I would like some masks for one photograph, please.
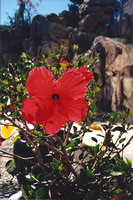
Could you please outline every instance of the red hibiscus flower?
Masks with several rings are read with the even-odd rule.
[[[59,62],[61,65],[61,63],[66,65],[67,68],[69,66],[69,62],[65,60],[64,61],[62,57]]]
[[[94,79],[93,73],[88,70],[87,67],[88,66],[81,66],[81,67],[76,69],[76,71],[80,71],[84,76],[87,82],[92,81],[90,80]]]
[[[45,131],[50,134],[54,134],[58,132],[62,126],[66,124],[69,121],[75,122],[84,120],[86,116],[86,112],[87,110],[88,104],[85,100],[85,95],[87,91],[87,83],[85,75],[79,71],[76,71],[72,69],[68,71],[60,78],[56,80],[51,72],[46,69],[42,67],[40,67],[32,70],[29,74],[26,85],[26,89],[27,89],[31,98],[25,99],[22,105],[22,114],[24,119],[30,123],[35,124],[42,124]]]

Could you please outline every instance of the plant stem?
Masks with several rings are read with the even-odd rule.
[[[67,130],[67,133],[63,146],[67,146],[68,140],[70,135],[70,131],[72,127],[73,123],[74,122],[70,123],[70,124]]]
[[[66,160],[69,167],[71,171],[75,176],[76,178],[77,176],[77,174],[72,165],[69,159],[66,151],[64,145],[63,147],[63,142],[62,141],[57,135],[57,133],[55,136],[62,148],[64,159]]]

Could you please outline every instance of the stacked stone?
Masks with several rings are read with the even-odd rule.
[[[129,108],[132,112],[133,110],[133,46],[131,45],[126,45],[121,42],[118,41],[107,37],[101,36],[97,36],[99,37],[96,37],[91,48],[92,52],[98,53],[100,56],[99,62],[96,63],[95,68],[100,80],[101,80],[100,85],[102,82],[103,86],[101,89],[104,89],[100,91],[100,99],[98,95],[98,101],[103,100],[103,109],[108,112],[111,111],[115,112],[119,111],[123,108],[121,107]],[[132,117],[132,123],[133,121],[133,115]]]
[[[110,25],[112,22],[113,18],[113,14],[116,9],[116,0],[84,0],[83,4],[80,5],[79,10],[80,20],[79,24],[79,28],[81,31],[93,33],[103,35],[107,35],[109,30]]]

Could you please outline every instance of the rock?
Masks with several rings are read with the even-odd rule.
[[[98,68],[97,72],[102,83],[103,91],[103,109],[106,111],[113,111],[115,112],[120,110],[121,106],[123,106],[132,110],[133,110],[133,46],[129,46],[115,40],[102,36],[96,37],[91,48],[92,52],[95,52],[95,54],[100,54],[100,58],[99,65],[98,64],[94,67]]]
[[[132,96],[133,92],[133,78],[131,77],[124,77],[122,81],[123,85],[122,83],[123,87],[123,94],[128,98],[130,98]]]
[[[23,45],[23,40],[28,37],[29,37],[30,31],[30,25],[14,24],[16,25],[14,25],[10,27],[6,27],[0,28],[0,52],[1,52],[0,56],[1,64],[6,65],[10,62],[15,62],[24,50]]]
[[[76,42],[79,46],[80,53],[83,53],[90,49],[91,46],[96,35],[94,34],[89,33],[77,30],[73,30],[75,31],[72,31],[73,37]]]
[[[113,14],[116,9],[116,7],[115,0],[111,1],[112,0],[84,0],[84,1],[79,7],[79,15],[80,19],[79,24],[79,30],[84,31],[91,33],[97,34],[108,35],[110,30],[110,25],[112,24],[113,20]]]
[[[46,16],[42,15],[37,15],[33,18],[32,22],[31,31],[30,37],[32,38],[39,37],[45,34],[48,35],[51,33],[51,26],[50,22],[47,18]]]
[[[126,42],[126,43],[130,43],[133,44],[133,2],[132,0],[129,0],[125,1],[121,1],[120,14],[121,12],[120,17],[120,21],[119,19],[118,24],[120,27],[119,35],[124,38],[125,38]]]
[[[66,27],[61,24],[61,20],[58,15],[53,14],[49,15],[38,15],[34,17],[32,22],[31,29],[31,34],[29,40],[25,40],[25,46],[27,50],[26,52],[32,57],[36,57],[37,56],[41,53],[46,54],[55,53],[59,53],[58,50],[58,48],[59,50],[61,45],[65,45],[63,46],[66,47],[64,53],[68,53],[68,58],[71,51],[72,46],[70,45],[72,40],[69,38],[69,34],[70,34]],[[28,50],[27,48],[28,46],[29,48]]]
[[[63,10],[60,14],[59,12],[59,17],[62,25],[66,27],[70,27],[70,15],[69,11],[64,10],[64,12]]]

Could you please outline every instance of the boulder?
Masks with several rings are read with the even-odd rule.
[[[111,23],[112,25],[114,12],[116,9],[116,7],[115,0],[84,0],[84,1],[79,7],[79,19],[80,17],[79,26],[79,30],[88,32],[90,33],[106,35],[107,36],[111,30],[110,29]]]
[[[97,35],[93,34],[82,31],[75,29],[71,31],[74,39],[75,41],[79,46],[80,53],[83,53],[87,51],[91,48],[93,41],[96,36]]]
[[[25,46],[29,46],[29,48],[27,51],[28,54],[32,57],[38,56],[41,53],[59,53],[58,51],[58,47],[59,49],[61,45],[64,45],[64,47],[67,47],[64,52],[69,54],[70,50],[70,43],[69,32],[66,28],[66,27],[61,24],[61,20],[60,19],[57,15],[53,14],[50,15],[38,15],[34,17],[32,22],[31,29],[31,34],[29,40],[27,41]],[[29,44],[30,41],[30,46]]]
[[[23,45],[23,40],[28,37],[29,37],[30,31],[30,25],[14,24],[14,25],[10,27],[6,26],[0,26],[0,56],[1,64],[6,65],[10,62],[15,62],[24,50]]]
[[[99,54],[100,59],[98,65],[97,63],[95,67],[97,68],[96,72],[98,73],[101,83],[102,81],[103,95],[103,109],[106,111],[113,111],[115,112],[120,110],[123,106],[132,110],[133,110],[133,46],[124,44],[114,39],[109,38],[102,36],[98,36],[93,42],[93,46],[92,44],[91,50],[95,55]]]

